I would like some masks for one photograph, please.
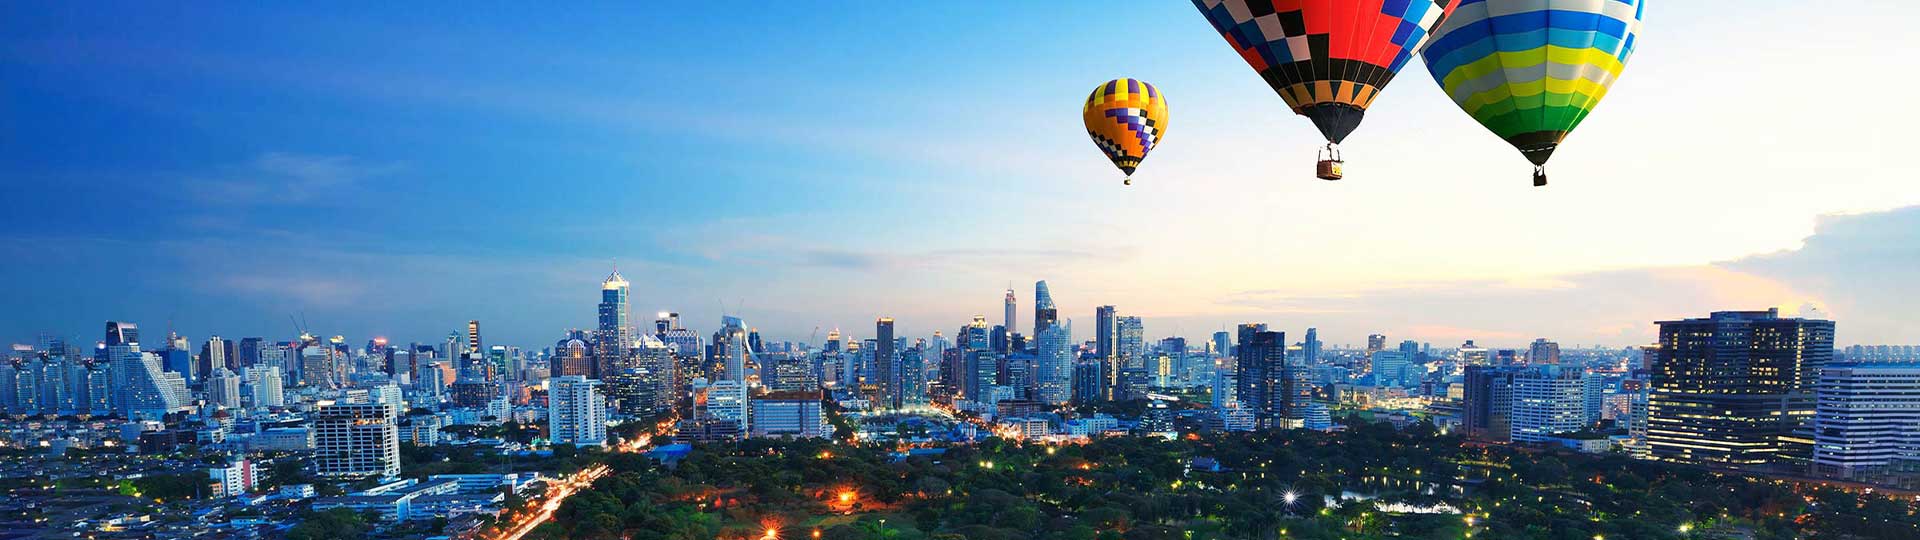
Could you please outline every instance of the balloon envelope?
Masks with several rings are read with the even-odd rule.
[[[1165,133],[1168,120],[1167,102],[1164,95],[1149,83],[1130,78],[1111,80],[1095,88],[1083,107],[1083,121],[1090,137],[1120,170],[1130,176]]]
[[[1371,103],[1419,48],[1431,29],[1441,22],[1457,0],[1192,0],[1217,31],[1295,112],[1310,118],[1330,143],[1340,143],[1358,126]]]
[[[1543,166],[1568,133],[1575,129],[1603,98],[1633,52],[1643,16],[1645,0],[1464,0],[1430,40],[1422,56],[1431,74],[1454,101],[1478,122],[1520,150],[1533,164]]]

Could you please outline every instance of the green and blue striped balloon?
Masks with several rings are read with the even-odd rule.
[[[1429,70],[1451,99],[1478,122],[1517,148],[1536,166],[1535,185],[1545,185],[1544,165],[1569,132],[1576,128],[1603,98],[1633,52],[1641,24],[1645,0],[1464,0],[1435,32],[1421,55]]]

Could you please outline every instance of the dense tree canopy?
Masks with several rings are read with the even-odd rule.
[[[1549,453],[1473,445],[1423,426],[1398,431],[1388,424],[1355,423],[1344,433],[1297,431],[1242,433],[1176,440],[1131,437],[1098,439],[1083,445],[1051,446],[993,439],[977,445],[947,447],[942,454],[905,457],[892,447],[836,445],[821,441],[751,441],[701,446],[671,470],[630,454],[607,457],[615,472],[564,503],[555,520],[535,533],[550,538],[615,539],[761,538],[770,527],[781,538],[886,539],[1383,538],[1463,538],[1468,533],[1489,539],[1692,538],[1710,533],[1759,538],[1920,538],[1912,501],[1608,456]]]

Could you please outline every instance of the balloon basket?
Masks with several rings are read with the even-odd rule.
[[[1319,152],[1315,175],[1322,180],[1335,181],[1343,178],[1343,168],[1344,162],[1341,158],[1337,147],[1330,144]]]
[[[1537,166],[1534,171],[1533,178],[1533,187],[1542,187],[1547,185],[1547,178],[1545,170],[1543,166]]]
[[[1316,170],[1316,176],[1321,179],[1331,181],[1339,180],[1343,178],[1343,161],[1337,160],[1320,160],[1317,165]]]

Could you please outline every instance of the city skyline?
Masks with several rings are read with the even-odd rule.
[[[0,344],[0,536],[101,539],[722,540],[1206,540],[1920,538],[1920,200],[1915,101],[1871,95],[1858,115],[1806,99],[1790,75],[1861,74],[1874,86],[1905,83],[1907,2],[1860,0],[1838,7],[1791,0],[1446,0],[657,4],[251,4],[0,3]]]
[[[1409,76],[1379,101],[1365,131],[1348,145],[1350,181],[1322,184],[1297,167],[1314,139],[1181,2],[1115,14],[1081,6],[927,6],[936,13],[873,13],[792,7],[723,16],[666,9],[578,18],[549,13],[553,27],[525,29],[515,14],[478,11],[454,25],[425,24],[416,11],[299,17],[297,9],[128,6],[127,12],[2,8],[0,48],[10,121],[0,126],[0,191],[17,209],[0,217],[0,249],[24,262],[0,269],[0,294],[22,308],[0,315],[0,337],[88,336],[101,319],[131,320],[192,335],[286,335],[291,314],[328,333],[431,339],[476,318],[501,342],[542,345],[567,328],[594,328],[577,306],[614,259],[633,282],[631,303],[639,314],[667,308],[703,326],[733,313],[772,337],[800,341],[814,325],[855,330],[877,316],[896,317],[901,335],[923,335],[996,310],[1004,282],[1053,281],[1062,318],[1088,318],[1099,304],[1141,317],[1151,336],[1198,336],[1248,320],[1323,331],[1337,345],[1374,332],[1426,342],[1516,344],[1544,335],[1568,344],[1641,345],[1654,339],[1653,321],[1716,309],[1815,308],[1840,322],[1839,343],[1912,343],[1919,286],[1901,277],[1920,260],[1920,194],[1909,186],[1915,165],[1893,154],[1915,140],[1869,117],[1798,107],[1758,81],[1797,67],[1863,71],[1898,60],[1896,3],[1875,0],[1809,21],[1785,2],[1757,2],[1737,26],[1706,4],[1661,5],[1644,32],[1648,45],[1598,114],[1558,157],[1550,191],[1516,189],[1510,151],[1459,114],[1431,82]],[[1166,140],[1126,190],[1086,141],[1074,113],[1087,85],[1117,76],[1140,76],[1168,92],[1173,116]],[[1125,61],[1084,62],[1086,47],[1117,26],[1159,37]],[[929,16],[1009,28],[992,38],[958,27],[900,31]],[[693,38],[742,24],[765,28],[724,45]],[[790,99],[760,100],[761,77],[780,79]],[[1765,36],[1820,34],[1820,47],[1797,47]],[[950,103],[967,103],[984,116],[942,114]],[[1913,104],[1893,102],[1889,115],[1911,115]],[[1734,41],[1751,54],[1722,53]]]

